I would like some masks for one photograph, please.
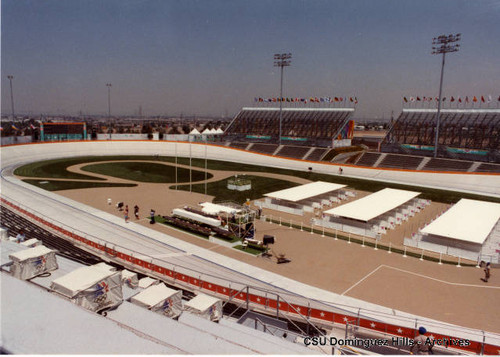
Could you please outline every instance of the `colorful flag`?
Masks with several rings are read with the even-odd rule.
[[[458,102],[461,103],[462,103],[462,101],[461,97],[458,97]]]
[[[455,98],[452,96],[450,101],[453,102],[455,101]]]
[[[473,102],[477,102],[478,100],[476,96],[473,97]]]
[[[11,125],[11,128],[14,130],[19,130],[15,125]]]
[[[488,103],[492,102],[492,96],[490,95],[488,95]]]
[[[446,97],[443,97],[442,100],[443,102],[446,101]]]
[[[417,101],[421,101],[420,97],[418,95],[416,99]]]
[[[485,99],[484,96],[481,96],[481,102],[485,103]]]
[[[335,102],[338,102],[339,101],[338,97],[336,97],[334,98]]]
[[[469,99],[467,95],[465,98],[465,102],[468,103],[469,101]]]
[[[410,97],[410,101],[413,102],[415,101],[415,98],[414,97]]]

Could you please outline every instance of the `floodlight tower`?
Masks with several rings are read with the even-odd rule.
[[[14,77],[11,75],[7,75],[8,80],[9,78],[10,85],[11,103],[12,117],[13,122],[15,118],[14,115],[14,107],[13,90],[12,81]]]
[[[111,83],[106,83],[106,85],[108,88],[108,120],[111,121],[111,117],[110,115],[111,111],[110,98],[110,93],[112,85]]]
[[[460,45],[455,43],[461,40],[461,33],[454,35],[441,35],[437,37],[433,38],[432,54],[442,54],[442,66],[441,71],[439,92],[438,103],[438,107],[436,119],[436,129],[435,140],[434,157],[437,158],[438,148],[438,140],[440,124],[440,117],[441,105],[442,91],[443,77],[445,61],[445,53],[456,52],[459,50]]]
[[[282,129],[282,104],[283,96],[282,98],[283,78],[283,71],[284,67],[292,65],[291,64],[291,60],[292,54],[290,53],[285,53],[281,54],[275,54],[274,57],[274,66],[277,67],[281,67],[280,96],[279,101],[280,105],[279,118],[279,145],[281,145]]]

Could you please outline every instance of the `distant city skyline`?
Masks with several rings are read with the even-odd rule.
[[[403,96],[438,96],[441,57],[431,55],[432,38],[442,34],[462,34],[460,51],[446,56],[443,96],[492,96],[495,100],[500,94],[500,25],[500,2],[495,0],[429,0],[415,1],[381,0],[254,1],[94,0],[3,0],[1,4],[2,30],[2,115],[10,114],[10,90],[7,75],[13,75],[14,104],[16,113],[108,114],[108,87],[110,83],[111,115],[132,115],[141,109],[143,115],[183,115],[233,116],[241,107],[254,105],[254,98],[279,97],[280,72],[273,64],[274,53],[293,53],[291,66],[285,68],[283,97],[358,97],[355,118],[386,119],[401,112]]]

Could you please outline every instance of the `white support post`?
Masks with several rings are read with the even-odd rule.
[[[325,228],[323,225],[322,227],[322,237],[325,237],[325,233],[324,230],[325,232]]]
[[[363,236],[362,243],[361,247],[365,247],[365,243],[364,245],[365,241],[365,236]]]
[[[375,238],[375,245],[374,250],[378,250],[377,245],[378,242]]]
[[[338,240],[337,233],[337,229],[335,229],[335,240]]]
[[[423,258],[425,250],[423,248],[421,255],[421,256],[419,260],[421,261],[425,260]]]
[[[348,244],[351,244],[351,240],[350,242],[351,237],[351,233],[349,233],[348,238]]]
[[[391,250],[392,243],[390,241],[389,245],[388,254],[391,254],[392,253]]]
[[[458,263],[456,267],[461,267],[460,262],[461,262],[461,258],[459,255],[458,262]]]
[[[279,222],[279,226],[282,226],[282,220],[280,215]]]
[[[311,226],[311,236],[314,232],[313,231],[314,223],[312,223]]]
[[[292,229],[292,219],[290,219],[290,227],[288,228]]]
[[[404,248],[404,252],[403,257],[406,258],[407,257],[406,253],[407,249],[406,245]]]
[[[301,226],[300,230],[303,231],[303,222],[301,222]]]
[[[442,252],[440,252],[439,260],[438,264],[440,265],[444,264],[442,262]]]

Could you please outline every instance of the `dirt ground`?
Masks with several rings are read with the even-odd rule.
[[[483,270],[475,267],[459,267],[431,262],[371,248],[321,235],[260,221],[256,223],[257,235],[271,234],[277,237],[273,252],[284,253],[292,262],[278,265],[274,258],[262,258],[214,244],[186,233],[182,233],[163,225],[150,226],[145,218],[137,222],[191,243],[304,283],[337,293],[407,312],[459,325],[500,333],[500,271],[493,269],[489,283],[482,282]],[[213,197],[201,194],[174,190],[172,184],[137,183],[138,187],[98,188],[60,191],[56,193],[118,216],[124,217],[115,207],[116,202],[122,201],[129,205],[130,211],[136,203],[140,208],[140,217],[147,217],[150,209],[155,209],[158,214],[170,214],[173,208],[187,204],[196,205],[201,202],[211,201]],[[382,237],[381,243],[402,247],[403,237],[408,237],[448,207],[443,204],[433,203],[410,220]],[[308,226],[312,214],[302,217],[265,209],[263,213],[274,218],[282,217],[283,222],[303,223]],[[272,177],[307,184],[305,179],[273,174],[244,172],[248,174]],[[217,181],[239,173],[208,170],[215,176],[208,181]],[[106,177],[111,182],[131,182],[127,180]],[[70,167],[70,171],[80,172],[81,164]],[[356,199],[369,193],[358,191]],[[112,205],[107,204],[108,197],[113,201]]]

